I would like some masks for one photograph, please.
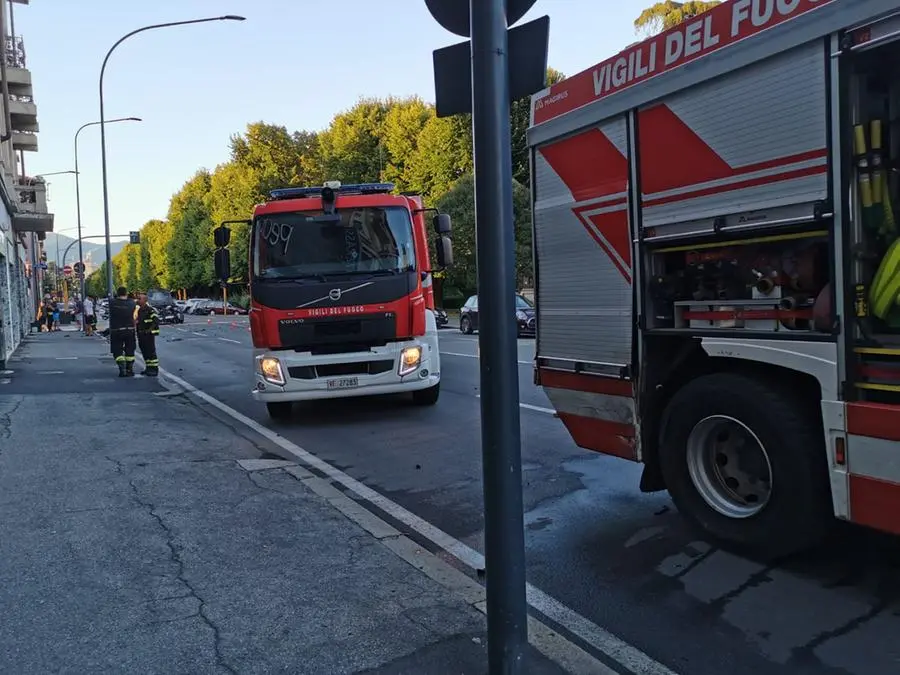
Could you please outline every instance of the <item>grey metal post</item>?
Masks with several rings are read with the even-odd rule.
[[[107,296],[111,300],[113,296],[113,268],[111,256],[107,164],[106,151],[104,101],[104,90],[103,86],[105,71],[109,58],[118,46],[130,37],[145,31],[176,26],[226,20],[237,21],[244,21],[245,17],[233,15],[222,16],[164,23],[145,26],[128,33],[115,42],[106,54],[102,63],[99,80],[100,117],[99,122],[101,134],[101,159],[105,238],[105,246],[107,265]]]
[[[504,0],[470,0],[474,145],[477,272],[479,305],[481,319],[479,335],[486,571],[489,673],[507,675],[521,672],[527,643],[527,618],[523,502],[522,494],[517,341],[515,321],[515,262],[507,30]]]
[[[74,140],[74,156],[76,200],[77,224],[78,250],[80,269],[78,273],[80,277],[80,294],[82,306],[84,308],[85,298],[85,279],[83,257],[82,230],[81,208],[80,201],[80,177],[78,157],[78,136],[80,132],[86,125],[82,125],[76,132]],[[82,332],[86,332],[86,323],[83,311],[82,312]]]

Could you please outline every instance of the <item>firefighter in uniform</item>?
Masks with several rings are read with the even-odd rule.
[[[111,352],[119,369],[119,377],[130,377],[134,375],[134,366],[136,342],[134,324],[135,302],[128,297],[126,288],[121,287],[117,289],[117,297],[110,300],[109,307],[109,336]]]
[[[138,345],[144,360],[146,367],[142,374],[153,377],[158,376],[159,370],[159,361],[157,356],[155,340],[160,331],[159,326],[159,316],[157,312],[148,302],[147,294],[141,293],[138,300],[135,316]]]

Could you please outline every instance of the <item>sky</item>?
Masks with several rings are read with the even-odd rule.
[[[38,153],[24,153],[28,176],[74,169],[74,134],[81,125],[99,119],[98,77],[104,53],[123,35],[144,25],[227,14],[245,15],[246,22],[225,21],[147,31],[124,41],[110,58],[104,82],[106,119],[137,116],[144,121],[106,125],[111,231],[114,236],[136,230],[150,218],[165,218],[170,198],[201,166],[210,169],[228,160],[228,138],[256,120],[282,125],[291,130],[323,130],[335,114],[350,107],[362,97],[415,96],[434,101],[432,50],[461,41],[436,24],[421,0],[161,0],[150,2],[113,0],[32,0],[29,5],[13,4],[15,33],[23,36],[40,126]],[[550,15],[550,66],[570,75],[593,66],[636,40],[632,21],[651,0],[539,0],[523,20]],[[99,126],[86,128],[79,137],[79,169],[84,236],[103,234],[103,221]],[[74,237],[76,232],[75,180],[73,175],[48,176],[49,210],[55,214],[55,232]]]

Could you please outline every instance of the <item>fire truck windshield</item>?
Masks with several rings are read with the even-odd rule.
[[[257,218],[254,223],[252,265],[253,277],[263,279],[317,277],[335,275],[393,274],[415,268],[415,252],[410,215],[403,207],[366,207],[338,209],[339,222],[322,219],[322,212],[293,212],[266,214]]]

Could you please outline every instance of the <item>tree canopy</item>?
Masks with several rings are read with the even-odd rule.
[[[637,32],[648,37],[664,31],[707,11],[721,2],[717,0],[687,0],[683,3],[672,0],[662,0],[655,3],[643,11],[634,22],[634,26]]]

